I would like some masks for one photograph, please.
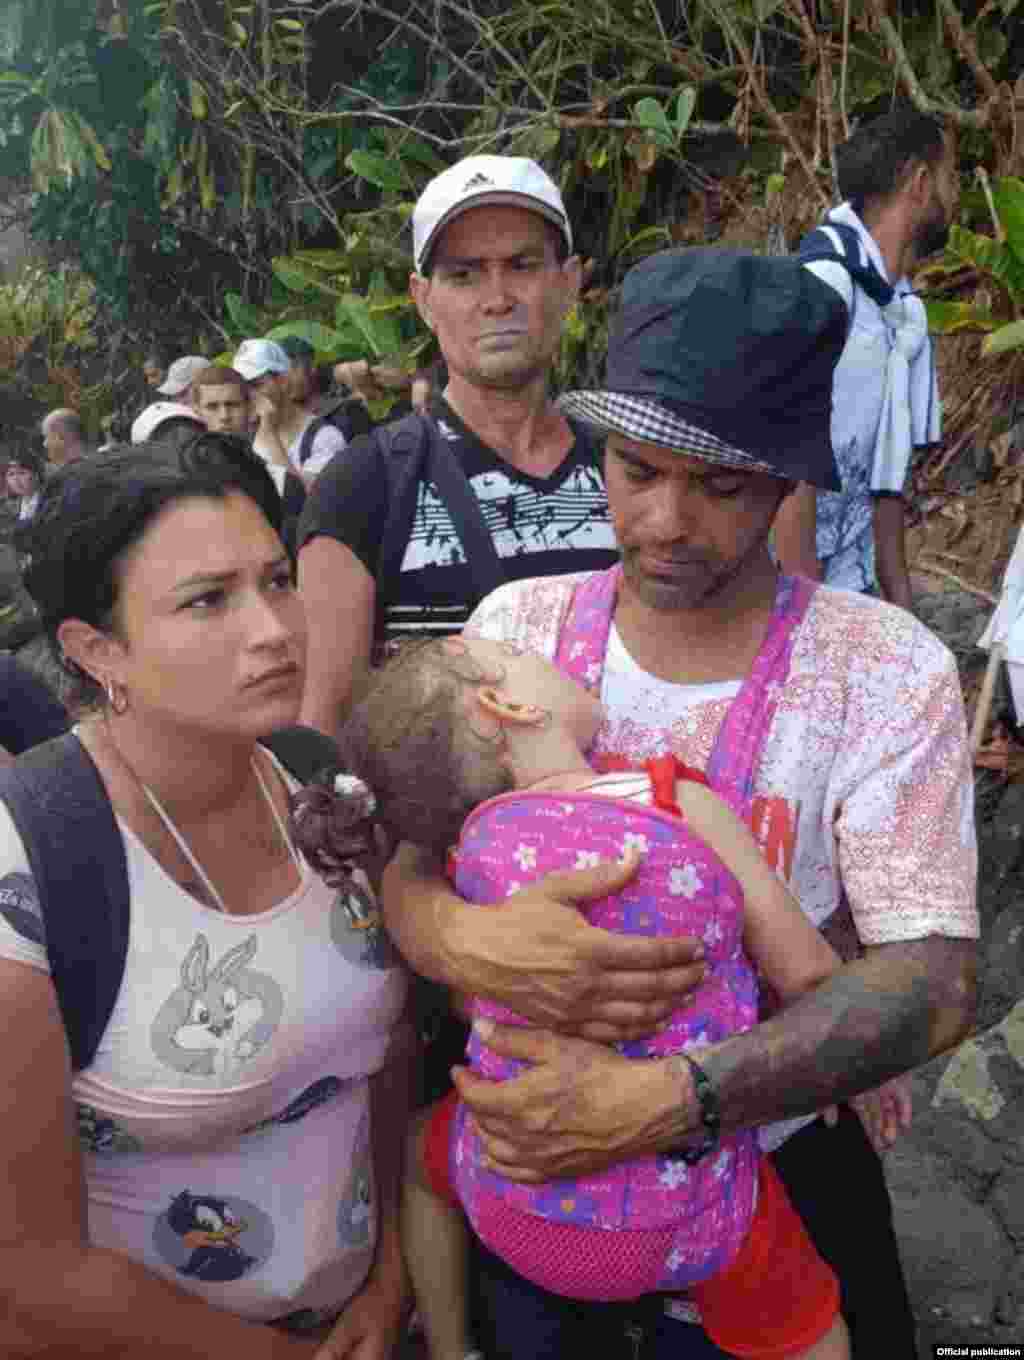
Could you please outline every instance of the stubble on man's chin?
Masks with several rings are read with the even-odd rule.
[[[936,219],[922,225],[915,241],[915,258],[918,263],[945,250],[948,244],[950,233],[950,225],[943,215],[942,220]]]
[[[642,605],[658,613],[669,615],[697,610],[714,598],[719,592],[724,583],[718,578],[710,574],[703,585],[698,588],[693,586],[682,587],[665,584],[646,576],[636,567],[631,550],[620,550],[624,579],[629,593]]]

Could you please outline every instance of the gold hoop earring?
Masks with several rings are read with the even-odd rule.
[[[114,680],[108,679],[105,685],[106,696],[110,708],[115,715],[120,716],[127,712],[129,705],[127,692],[123,686],[118,686]]]

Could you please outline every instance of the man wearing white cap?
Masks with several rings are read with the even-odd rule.
[[[148,404],[133,422],[130,431],[130,440],[133,445],[151,442],[172,443],[177,447],[183,445],[204,429],[204,424],[192,406],[177,401],[165,400]]]
[[[267,463],[280,487],[287,472],[295,470],[289,457],[287,440],[283,429],[288,398],[288,379],[292,364],[287,352],[276,341],[264,338],[250,338],[243,341],[232,360],[232,367],[246,380],[252,399],[252,410],[257,423],[253,435],[253,448]]]
[[[191,404],[191,385],[196,374],[209,365],[209,360],[203,356],[195,355],[187,355],[174,360],[169,367],[163,382],[155,390],[162,396],[185,405]]]
[[[565,316],[576,300],[582,275],[564,205],[556,185],[538,164],[524,158],[468,156],[430,182],[415,206],[412,218],[414,265],[409,287],[421,315],[436,336],[450,376],[430,409],[355,441],[319,478],[300,523],[299,580],[310,624],[304,721],[333,734],[365,676],[376,646],[402,635],[425,637],[457,632],[478,600],[498,581],[601,568],[614,561],[614,546],[594,436],[559,412],[549,396],[550,371]]]

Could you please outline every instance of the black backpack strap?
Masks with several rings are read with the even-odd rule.
[[[333,426],[343,433],[349,442],[359,436],[369,433],[374,427],[374,423],[364,403],[357,398],[345,397],[335,402],[327,408],[309,424],[301,437],[298,454],[299,467],[304,466],[312,454],[314,441],[321,430],[327,426]]]
[[[425,471],[431,439],[430,421],[419,413],[412,413],[396,423],[379,427],[372,433],[382,457],[386,486],[387,515],[382,536],[376,575],[376,614],[375,637],[379,641],[384,639],[387,603],[397,592],[401,569],[414,521],[420,482]]]
[[[448,511],[466,555],[477,601],[505,582],[506,576],[479,503],[457,458],[431,418],[414,412],[391,426],[381,427],[374,432],[385,463],[388,492],[388,508],[376,578],[377,612],[376,639],[384,639],[386,603],[397,595],[402,564],[411,535],[421,482],[430,480]]]
[[[68,734],[31,749],[0,773],[0,792],[25,847],[42,908],[51,974],[67,1036],[73,1070],[80,1071],[90,1064],[113,1011],[123,978],[129,938],[130,896],[124,844],[99,772],[77,737]]]
[[[13,765],[0,770],[0,793],[24,845],[42,908],[51,975],[68,1041],[73,1071],[81,1071],[91,1063],[116,1004],[126,964],[130,927],[130,891],[124,843],[98,769],[75,735],[67,734],[26,751]],[[295,726],[278,731],[263,742],[298,780],[308,783],[319,771],[340,765],[339,749],[331,739],[309,727]]]
[[[455,456],[450,443],[438,433],[431,441],[427,469],[429,477],[449,512],[466,554],[477,602],[506,581],[507,577],[479,502],[460,463]]]
[[[808,233],[798,246],[798,256],[804,264],[825,260],[839,262],[845,267],[853,280],[880,307],[886,307],[893,299],[896,292],[871,261],[862,258],[860,239],[856,231],[848,224],[826,221],[823,225]],[[832,233],[839,239],[841,249],[837,248]]]

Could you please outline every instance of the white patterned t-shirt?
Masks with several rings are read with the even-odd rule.
[[[810,918],[820,926],[847,903],[862,945],[876,945],[934,934],[975,939],[978,934],[973,789],[961,693],[954,660],[942,643],[906,611],[854,593],[819,587],[794,637],[789,677],[781,693],[755,778],[752,822],[764,853],[791,888]],[[667,750],[692,767],[705,768],[719,727],[739,683],[716,686],[677,686],[641,671],[612,628],[600,693],[607,714],[591,755],[596,768],[624,760],[636,765]],[[494,592],[477,609],[467,625],[467,635],[513,642],[553,659],[574,585],[585,577],[571,576],[511,583]]]
[[[89,1236],[92,1244],[113,1248],[221,1309],[252,1320],[334,1316],[361,1285],[373,1261],[376,1227],[368,1078],[385,1064],[391,1031],[403,1008],[406,982],[364,879],[338,893],[305,867],[299,888],[271,909],[251,916],[225,915],[193,899],[168,876],[128,827],[122,824],[131,893],[130,943],[120,994],[91,1066],[74,1076],[72,1085],[87,1184]],[[43,919],[26,853],[5,806],[0,802],[0,956],[48,972]]]

